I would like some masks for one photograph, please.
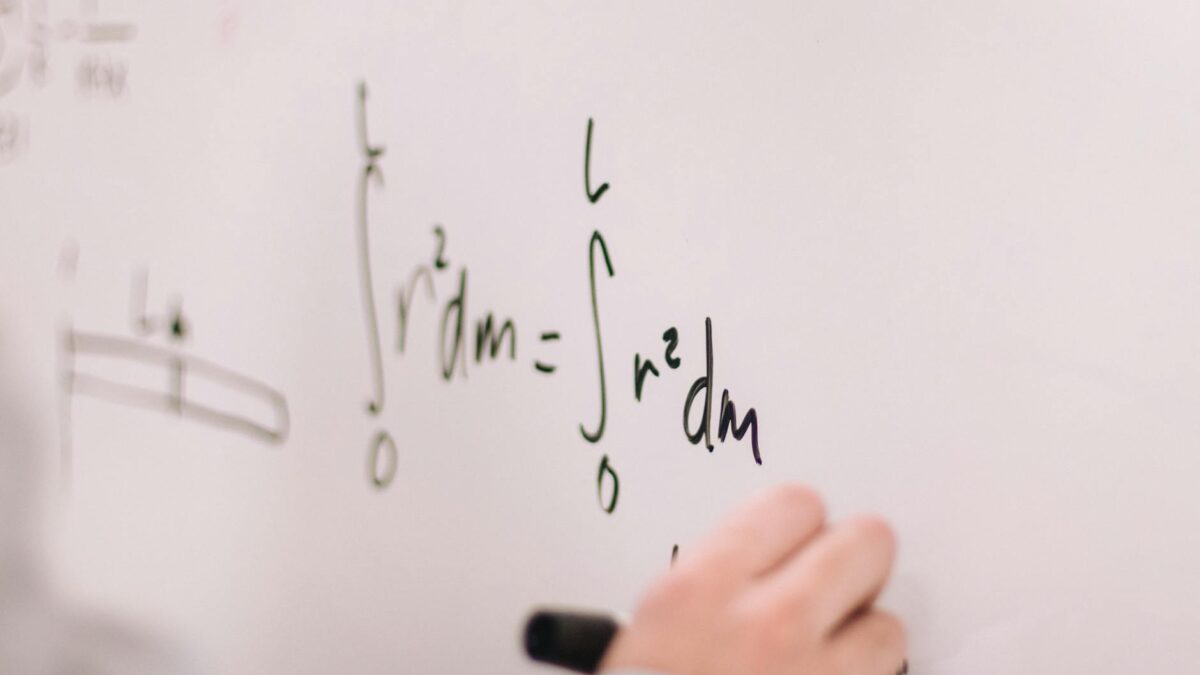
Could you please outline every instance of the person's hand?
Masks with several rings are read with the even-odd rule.
[[[824,508],[817,494],[798,485],[784,485],[770,490],[735,513],[693,550],[680,556],[674,567],[651,587],[630,621],[616,636],[601,665],[601,670],[640,668],[681,675],[894,675],[901,670],[906,652],[903,625],[893,616],[871,606],[886,582],[895,556],[895,538],[889,526],[878,517],[861,517],[826,525]]]

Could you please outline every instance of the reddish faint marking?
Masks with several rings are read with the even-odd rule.
[[[233,43],[236,37],[240,21],[240,11],[233,9],[224,12],[218,24],[218,32],[221,44],[228,45]]]

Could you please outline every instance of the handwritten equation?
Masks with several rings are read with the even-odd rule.
[[[358,143],[361,163],[358,172],[355,225],[359,276],[371,389],[365,408],[367,415],[376,419],[385,408],[387,387],[384,371],[385,342],[381,333],[381,315],[394,329],[394,337],[386,349],[397,355],[405,355],[408,335],[416,319],[418,306],[433,306],[438,336],[436,356],[442,380],[448,383],[465,380],[469,368],[504,360],[517,363],[521,336],[527,335],[514,318],[492,311],[473,313],[470,302],[471,279],[466,265],[453,265],[448,255],[448,231],[442,223],[432,226],[433,244],[430,259],[410,270],[380,313],[375,292],[375,278],[372,267],[369,209],[371,190],[383,188],[381,160],[386,148],[371,142],[367,124],[367,86],[359,84],[357,100]],[[681,422],[684,439],[713,453],[716,445],[749,437],[750,455],[759,466],[763,461],[759,440],[758,410],[749,406],[741,417],[730,390],[719,389],[714,377],[714,327],[711,318],[704,319],[705,360],[681,405]],[[596,229],[585,242],[590,309],[597,370],[597,413],[577,426],[581,437],[588,445],[601,443],[608,420],[609,389],[600,292],[604,280],[617,275],[613,256],[604,235]],[[667,377],[685,365],[677,350],[684,338],[678,326],[663,326],[660,351],[633,354],[624,362],[632,364],[629,394],[637,403],[656,379]],[[399,459],[396,443],[390,431],[377,429],[368,446],[367,470],[370,483],[380,489],[388,487],[395,478]],[[617,509],[620,485],[618,471],[606,453],[601,455],[595,477],[599,506],[608,514]],[[595,122],[589,118],[584,141],[583,193],[590,204],[595,204],[611,190],[607,182],[593,188],[590,167]],[[553,351],[553,345],[563,339],[561,330],[543,325],[530,332],[543,350]],[[554,376],[559,366],[543,354],[529,361],[530,370],[542,378]]]

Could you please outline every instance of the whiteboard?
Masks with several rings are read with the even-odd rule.
[[[1200,667],[1200,502],[1193,491],[1200,466],[1200,92],[1194,35],[1200,9],[1190,2],[812,3],[290,2],[7,1],[0,23],[0,158],[5,386],[38,434],[36,471],[47,594],[150,628],[205,672],[542,672],[523,660],[516,635],[529,607],[546,602],[629,611],[641,590],[734,504],[767,485],[795,479],[819,487],[835,517],[876,510],[895,523],[902,551],[885,604],[907,621],[914,674],[1186,672]],[[725,390],[737,411],[721,437]],[[635,364],[654,365],[637,398]]]

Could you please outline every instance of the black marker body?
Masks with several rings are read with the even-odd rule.
[[[609,616],[597,614],[545,611],[537,611],[527,622],[524,637],[524,643],[527,654],[533,660],[554,665],[581,673],[595,673],[612,640],[619,628],[619,624]]]

